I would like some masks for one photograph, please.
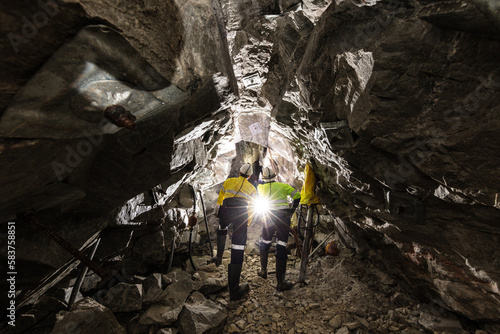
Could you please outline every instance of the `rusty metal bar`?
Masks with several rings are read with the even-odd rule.
[[[84,279],[88,271],[88,267],[84,264],[83,267],[73,287],[70,298],[68,302],[68,310],[70,309],[74,302],[80,289]],[[95,254],[101,239],[102,238],[98,237],[91,249],[89,255],[89,260],[92,260]]]
[[[23,218],[29,222],[35,224],[38,228],[44,232],[53,240],[64,249],[72,255],[99,276],[104,279],[108,276],[108,272],[102,268],[96,263],[90,260],[85,256],[76,248],[58,234],[55,230],[41,222],[34,211],[26,211],[21,214],[21,218]]]

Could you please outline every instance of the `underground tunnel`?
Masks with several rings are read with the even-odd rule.
[[[1,311],[0,333],[121,333],[125,334],[244,333],[317,333],[352,334],[377,333],[500,334],[500,48],[500,3],[495,0],[302,0],[101,0],[5,0],[0,3],[1,32],[0,91],[0,196]],[[220,266],[210,261],[217,249],[217,199],[226,179],[236,177],[244,163],[252,166],[251,184],[260,184],[266,166],[277,172],[276,181],[290,185],[302,195],[291,221],[287,250],[286,275],[295,284],[290,290],[277,291],[277,239],[272,240],[267,279],[259,276],[262,221],[256,218],[249,221],[240,280],[251,288],[241,300],[230,300],[228,277],[234,231],[230,225]],[[307,202],[307,193],[318,201]]]

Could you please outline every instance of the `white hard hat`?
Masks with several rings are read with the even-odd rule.
[[[240,170],[239,170],[241,174],[247,177],[251,176],[253,173],[253,169],[251,165],[252,164],[246,163],[245,164],[241,166]]]
[[[269,167],[265,167],[262,172],[262,178],[264,182],[270,182],[274,181],[275,177],[276,177],[276,173]]]

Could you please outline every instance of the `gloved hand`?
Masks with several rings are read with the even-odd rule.
[[[217,204],[214,209],[214,214],[218,219],[219,217],[219,212],[220,206],[221,205]]]

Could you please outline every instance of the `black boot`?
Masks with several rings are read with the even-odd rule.
[[[261,265],[261,269],[258,271],[258,275],[263,278],[266,279],[267,279],[267,273],[268,257],[269,251],[261,251],[260,254]]]
[[[245,283],[240,285],[239,283],[240,279],[240,276],[242,268],[242,264],[228,264],[228,284],[230,295],[230,300],[233,301],[241,299],[249,290],[249,285]]]
[[[208,263],[215,263],[217,267],[222,263],[223,254],[225,249],[226,238],[227,234],[219,234],[218,232],[217,237],[217,252],[216,256],[209,260]]]
[[[277,284],[276,288],[278,291],[282,291],[289,290],[293,287],[293,283],[289,282],[290,281],[285,281],[286,269],[287,260],[285,259],[280,259],[276,258],[276,270]]]

